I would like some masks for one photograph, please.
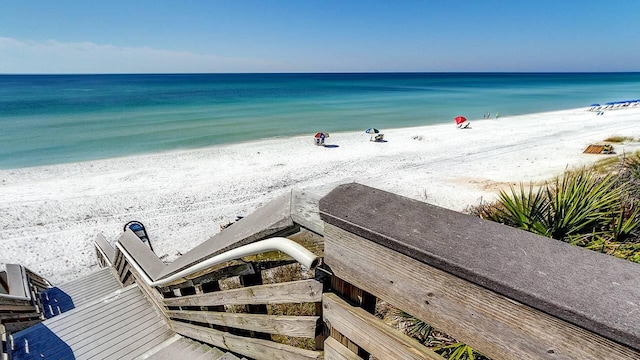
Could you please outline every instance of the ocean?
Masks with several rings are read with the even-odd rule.
[[[462,115],[471,120],[480,119],[487,113],[504,116],[585,107],[589,104],[640,98],[640,73],[373,73],[323,74],[156,74],[102,75],[0,75],[0,169],[7,169],[56,164],[241,142],[324,132],[363,131],[372,126],[380,129],[452,123],[455,116]]]

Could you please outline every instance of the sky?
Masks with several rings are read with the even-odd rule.
[[[612,2],[585,0],[510,0],[395,0],[385,1],[367,0],[181,0],[83,0],[0,0],[0,74],[59,73],[204,73],[305,72],[599,72],[640,71],[640,0],[619,0]]]

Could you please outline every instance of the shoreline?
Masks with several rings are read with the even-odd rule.
[[[0,247],[0,262],[21,263],[58,285],[95,269],[95,257],[91,244],[98,233],[103,233],[109,241],[115,241],[125,223],[134,219],[144,223],[158,255],[169,262],[218,232],[220,225],[247,214],[273,198],[293,188],[306,190],[323,195],[337,185],[353,181],[458,211],[476,203],[495,199],[498,190],[520,182],[543,181],[562,174],[565,168],[574,168],[594,163],[606,156],[581,153],[591,143],[602,143],[605,138],[618,135],[640,139],[640,107],[605,112],[603,117],[583,108],[471,121],[471,130],[456,129],[454,123],[395,129],[380,129],[388,142],[381,143],[369,142],[369,135],[359,132],[331,133],[325,143],[336,147],[315,147],[311,135],[277,138],[192,149],[56,165],[0,170]],[[618,154],[640,150],[640,141],[613,146]]]

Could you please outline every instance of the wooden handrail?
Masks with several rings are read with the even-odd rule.
[[[124,255],[130,265],[136,269],[142,276],[147,285],[156,287],[165,285],[203,270],[228,261],[266,252],[277,251],[281,251],[291,256],[308,269],[313,269],[317,266],[319,261],[318,257],[300,245],[286,238],[278,237],[271,238],[239,247],[208,259],[183,270],[168,277],[156,280],[153,280],[145,270],[138,263],[139,260],[134,258],[120,243],[116,244],[117,249]]]
[[[208,243],[206,256],[196,259],[195,255],[169,268],[130,236],[117,245],[114,266],[123,279],[143,280],[148,292],[174,329],[182,334],[247,356],[266,359],[276,356],[306,359],[320,357],[323,345],[328,358],[364,359],[370,356],[421,359],[441,358],[415,340],[390,327],[374,316],[376,303],[381,300],[432,325],[494,359],[540,359],[604,358],[618,360],[640,357],[640,305],[627,299],[640,298],[640,266],[529,233],[437,207],[358,184],[348,184],[337,187],[319,202],[325,258],[322,269],[311,279],[265,285],[258,262],[229,262],[245,244],[255,242],[255,235],[294,229],[298,225],[292,220],[290,198],[279,199],[267,208],[279,215],[264,211],[268,232],[252,227],[245,229],[239,223],[219,249]],[[267,306],[300,303],[317,307],[304,315],[275,315],[267,312]],[[271,336],[300,336],[317,345],[303,350],[271,341]],[[222,288],[220,284],[231,277],[238,278],[240,288]],[[228,307],[242,307],[241,313],[227,313]],[[138,256],[147,257],[145,264],[138,264]],[[228,250],[233,256],[217,258]],[[231,245],[231,239],[239,239],[240,245]],[[226,268],[212,265],[219,262]],[[285,207],[279,211],[274,204]]]
[[[494,223],[444,209],[358,184],[348,184],[338,187],[320,201],[320,213],[325,225],[325,262],[335,276],[419,318],[469,344],[490,357],[520,359],[550,356],[621,359],[640,358],[640,303],[627,300],[640,298],[640,266],[635,264]]]

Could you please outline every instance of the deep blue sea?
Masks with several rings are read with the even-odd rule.
[[[503,116],[584,107],[594,103],[640,98],[640,73],[359,73],[355,74],[192,74],[130,75],[0,75],[0,168],[4,169],[72,162],[170,150],[192,148],[319,132],[362,131],[369,127],[394,128],[452,122],[455,116],[462,115],[470,119],[481,119],[486,112]]]

